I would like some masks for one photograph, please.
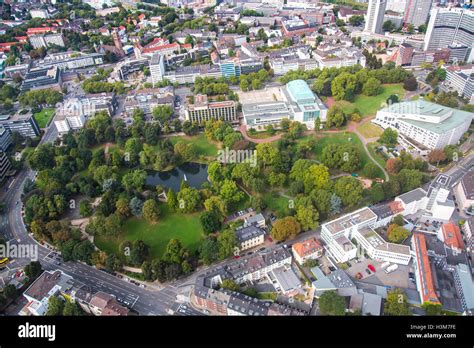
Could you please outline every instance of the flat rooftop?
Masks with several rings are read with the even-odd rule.
[[[372,210],[367,207],[361,209],[341,217],[337,219],[324,224],[323,223],[323,227],[327,228],[331,234],[335,234],[357,225],[361,224],[369,220],[378,217]]]

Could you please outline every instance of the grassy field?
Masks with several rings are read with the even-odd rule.
[[[383,132],[382,128],[376,125],[369,121],[368,121],[357,127],[357,131],[361,133],[365,138],[372,138],[379,137],[381,136]]]
[[[110,253],[118,254],[120,244],[124,241],[128,241],[143,240],[150,249],[150,255],[154,258],[162,256],[170,239],[175,238],[180,240],[182,244],[191,251],[197,250],[203,236],[199,220],[198,213],[192,214],[172,213],[164,203],[160,205],[161,212],[160,221],[155,224],[151,224],[143,219],[133,218],[126,221],[120,234],[116,237],[112,237],[95,236],[95,243],[100,249]]]
[[[316,142],[314,154],[316,155],[314,159],[319,160],[321,159],[322,152],[325,147],[331,144],[339,145],[352,144],[357,148],[359,153],[361,157],[361,164],[360,169],[357,171],[360,175],[365,165],[371,161],[369,157],[365,151],[363,145],[361,141],[357,135],[351,132],[346,132],[342,133],[329,133],[314,135],[307,136],[302,138],[298,140],[299,143],[307,141],[312,138],[316,138]],[[383,173],[379,168],[378,176],[382,177]]]
[[[390,95],[394,94],[399,96],[400,100],[405,96],[405,91],[402,86],[402,84],[386,84],[388,85],[383,85],[383,89],[382,93],[376,96],[357,95],[353,103],[346,101],[337,101],[336,104],[342,107],[345,113],[351,113],[357,108],[363,117],[371,116],[375,115],[382,105]]]
[[[386,162],[387,158],[384,157],[381,153],[377,153],[376,148],[382,144],[375,142],[373,143],[371,143],[367,144],[368,149],[371,154],[376,160],[378,163],[384,167],[385,167]]]
[[[198,156],[212,157],[216,157],[217,155],[218,148],[216,144],[208,140],[204,134],[201,134],[193,136],[187,136],[171,137],[169,138],[173,145],[180,141],[187,143],[191,143],[195,146],[196,150]]]
[[[46,128],[47,125],[50,120],[54,114],[55,110],[52,108],[44,108],[39,112],[34,114],[34,117],[40,128]]]
[[[277,193],[272,192],[268,192],[262,197],[266,205],[268,210],[272,211],[277,217],[283,217],[289,215],[290,210],[289,207],[289,198],[281,196]]]

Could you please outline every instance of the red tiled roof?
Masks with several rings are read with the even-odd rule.
[[[295,252],[301,257],[303,257],[309,254],[311,254],[321,249],[322,247],[320,243],[314,238],[310,238],[301,242],[295,243],[292,247]]]
[[[436,303],[440,303],[435,291],[433,277],[427,251],[426,243],[426,239],[424,235],[420,233],[416,233],[413,235],[415,246],[415,250],[417,257],[417,261],[418,265],[417,270],[421,279],[421,285],[422,303],[427,302]]]
[[[451,222],[442,225],[442,230],[444,238],[444,243],[448,246],[452,248],[460,249],[464,249],[465,247],[459,227],[455,224]]]

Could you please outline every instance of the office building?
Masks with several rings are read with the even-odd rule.
[[[244,123],[248,129],[252,129],[264,130],[269,124],[276,126],[280,124],[281,120],[290,118],[290,111],[286,102],[282,101],[275,101],[273,102],[247,103],[242,105],[242,111],[244,119]]]
[[[424,46],[424,50],[433,50],[445,48],[454,45],[456,46],[460,45],[468,47],[470,52],[469,57],[467,56],[462,60],[472,61],[473,55],[474,34],[473,30],[474,26],[474,11],[462,8],[433,8],[430,14],[430,18],[425,37]]]
[[[402,66],[411,65],[412,63],[412,58],[414,51],[414,47],[411,45],[407,43],[402,43],[399,47],[397,56],[396,61],[396,65],[398,66]]]
[[[240,66],[238,59],[231,59],[227,60],[221,61],[219,63],[220,70],[223,77],[227,78],[235,76],[236,77],[240,76],[241,73]]]
[[[129,116],[133,116],[134,110],[138,108],[146,115],[151,115],[154,108],[160,105],[167,105],[174,109],[174,96],[173,87],[168,86],[163,88],[152,88],[137,90],[132,91],[127,94],[124,106],[125,111]]]
[[[0,126],[2,126],[11,133],[16,132],[20,134],[24,137],[36,137],[40,135],[40,129],[36,121],[31,113],[22,114],[18,113],[12,115],[0,115]]]
[[[454,273],[455,286],[460,300],[463,311],[471,315],[474,314],[474,283],[471,271],[467,264],[458,264]]]
[[[45,58],[39,60],[34,63],[36,67],[41,68],[47,68],[58,67],[62,71],[84,68],[103,64],[103,55],[99,53],[66,52],[59,52],[57,53],[48,54]]]
[[[464,175],[461,180],[456,186],[454,192],[458,205],[459,209],[465,210],[473,208],[474,202],[474,171],[471,170]]]
[[[468,112],[455,109],[422,100],[417,100],[392,104],[378,111],[376,117],[372,122],[382,127],[383,129],[390,128],[397,130],[399,137],[399,142],[406,147],[412,147],[421,152],[427,153],[431,149],[442,149],[447,145],[452,145],[457,144],[462,135],[468,130],[471,123],[473,114]]]
[[[369,0],[368,8],[366,17],[365,30],[372,33],[381,34],[382,32],[383,19],[384,17],[386,6],[386,0]]]
[[[457,91],[459,95],[461,95],[465,98],[469,100],[472,105],[474,102],[473,95],[474,97],[474,65],[469,64],[467,65],[455,65],[449,66],[445,68],[446,72],[446,78],[444,83],[447,88],[453,91]]]
[[[237,122],[238,120],[236,110],[236,103],[230,100],[224,101],[209,101],[207,95],[195,95],[193,104],[187,102],[185,113],[186,120],[201,124],[209,120],[221,120],[231,122]]]
[[[0,150],[0,182],[1,184],[4,180],[8,171],[10,170],[11,166],[11,164],[8,158],[8,157],[4,151]]]
[[[37,68],[29,70],[25,77],[21,86],[21,92],[26,92],[31,90],[46,89],[50,89],[61,90],[62,86],[62,82],[60,70],[57,66],[53,66],[48,68]]]
[[[0,125],[0,149],[1,151],[5,151],[8,149],[12,142],[12,137],[10,131],[8,130],[4,127]]]
[[[326,120],[327,110],[326,106],[322,102],[311,90],[308,85],[304,80],[295,80],[290,82],[282,89],[284,98],[289,106],[291,119],[306,125],[310,129],[314,129],[314,121],[319,117],[323,123]]]
[[[471,256],[474,257],[474,217],[470,216],[462,226],[462,229],[464,233],[464,238],[466,247],[470,250]]]
[[[427,22],[430,11],[432,4],[433,0],[407,0],[407,4],[405,9],[404,18],[404,23],[413,25],[414,27],[418,27],[423,24]]]
[[[371,258],[381,262],[387,261],[399,264],[407,265],[411,258],[410,249],[408,246],[386,242],[380,236],[373,228],[379,217],[369,208],[363,208],[356,211],[329,222],[322,225],[321,234],[321,238],[326,244],[326,249],[333,258],[339,263],[343,263],[355,258],[359,252],[363,251]],[[361,249],[357,248],[353,241],[355,241]]]
[[[55,45],[63,47],[65,46],[64,40],[62,34],[58,33],[53,33],[49,34],[31,35],[29,37],[30,44],[34,47],[32,48],[38,49],[42,47],[47,48],[51,45]]]
[[[158,53],[156,53],[152,55],[149,65],[150,63],[150,75],[153,86],[154,88],[156,83],[158,83],[162,81],[165,73],[164,56]]]

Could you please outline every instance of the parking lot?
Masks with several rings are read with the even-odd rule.
[[[416,284],[409,280],[409,273],[413,271],[410,266],[398,265],[398,269],[388,274],[381,267],[382,263],[374,260],[366,259],[358,263],[350,260],[351,267],[345,271],[354,279],[359,272],[362,276],[361,281],[373,284],[394,287],[409,288],[416,289]],[[367,271],[369,263],[375,268],[375,273],[371,272],[371,270],[369,275]]]

